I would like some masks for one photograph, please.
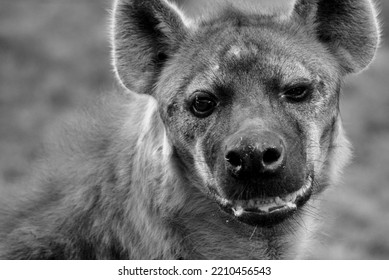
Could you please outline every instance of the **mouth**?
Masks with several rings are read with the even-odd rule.
[[[312,176],[309,176],[302,187],[298,191],[281,196],[260,198],[256,198],[248,200],[240,200],[232,201],[221,197],[217,195],[215,195],[216,200],[222,210],[233,216],[238,220],[249,225],[264,227],[270,227],[280,223],[290,217],[310,199],[312,192],[312,183],[313,181]]]

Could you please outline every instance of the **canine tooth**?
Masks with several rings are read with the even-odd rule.
[[[234,208],[232,208],[233,211],[235,216],[239,217],[240,216],[244,213],[244,209],[240,206],[236,207],[236,209]]]
[[[292,202],[288,202],[287,205],[289,208],[295,208],[293,209],[297,208],[296,204]]]

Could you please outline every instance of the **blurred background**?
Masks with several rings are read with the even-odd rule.
[[[108,37],[108,12],[112,0],[0,0],[0,196],[5,196],[17,188],[28,187],[25,183],[32,172],[32,168],[39,158],[44,136],[53,124],[60,118],[101,95],[115,88],[116,84],[111,70]],[[308,257],[316,259],[389,259],[389,45],[386,40],[389,34],[389,1],[383,0],[379,4],[383,26],[383,43],[375,61],[368,70],[361,75],[349,78],[346,82],[341,102],[345,128],[354,147],[354,161],[346,170],[341,184],[327,192],[323,197],[324,211],[319,214],[325,220],[319,232],[320,236]]]

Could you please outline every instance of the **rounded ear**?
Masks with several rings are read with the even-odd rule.
[[[313,28],[318,39],[328,47],[331,52],[335,55],[346,74],[359,72],[368,66],[373,59],[379,44],[380,31],[375,8],[371,0],[298,0],[294,10],[295,14],[300,20],[302,19],[305,25],[309,25],[308,28]]]
[[[138,93],[142,93],[151,94],[157,78],[165,62],[174,52],[185,38],[190,30],[194,27],[192,22],[173,4],[165,0],[116,0],[114,5],[113,16],[113,34],[112,43],[114,68],[120,82],[129,89]]]

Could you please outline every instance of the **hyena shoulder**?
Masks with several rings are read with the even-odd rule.
[[[0,239],[0,259],[126,259],[144,256],[148,258],[162,258],[164,255],[148,255],[145,247],[152,245],[141,240],[148,238],[143,233],[136,221],[144,218],[144,223],[151,223],[150,218],[144,217],[132,208],[137,208],[139,200],[143,200],[140,195],[146,195],[147,191],[155,182],[147,181],[161,176],[158,170],[149,169],[150,174],[145,178],[143,173],[133,173],[134,165],[138,164],[137,157],[150,157],[154,149],[160,149],[161,145],[153,143],[147,145],[148,138],[139,139],[140,134],[151,134],[158,139],[158,119],[155,115],[155,105],[151,97],[130,94],[111,94],[102,98],[91,107],[67,118],[50,133],[45,151],[47,155],[34,176],[35,187],[31,185],[31,192],[23,193],[24,198],[2,207],[2,225]],[[133,181],[144,180],[137,187],[145,190],[133,191]],[[139,156],[136,152],[145,144],[143,154]],[[163,232],[158,240],[164,240]]]

